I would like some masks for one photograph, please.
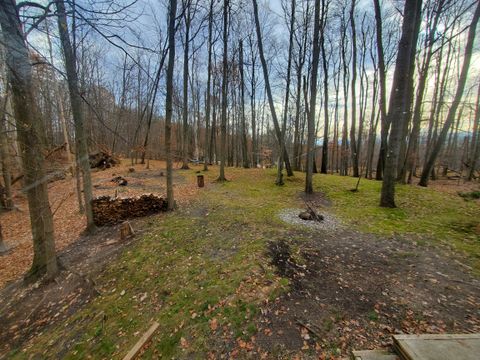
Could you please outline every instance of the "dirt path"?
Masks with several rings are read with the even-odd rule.
[[[469,272],[456,262],[452,253],[448,258],[437,250],[404,239],[392,238],[388,239],[346,230],[315,232],[298,230],[291,233],[291,237],[305,239],[295,244],[301,248],[298,260],[293,259],[289,253],[288,239],[280,239],[270,247],[270,253],[277,259],[288,259],[285,266],[279,265],[280,273],[291,280],[292,290],[278,299],[275,303],[262,310],[263,315],[259,320],[259,333],[255,342],[271,354],[288,357],[296,353],[338,356],[347,356],[352,349],[370,349],[389,346],[391,333],[409,333],[480,332],[480,282],[472,277]]]

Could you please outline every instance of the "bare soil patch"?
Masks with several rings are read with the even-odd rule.
[[[259,331],[256,342],[262,349],[278,356],[290,356],[302,352],[304,357],[333,356],[346,356],[354,349],[388,348],[391,344],[391,333],[450,333],[480,332],[480,282],[456,262],[453,253],[447,256],[432,248],[399,238],[380,238],[372,235],[343,230],[332,232],[303,233],[291,232],[292,237],[304,236],[305,241],[294,245],[300,247],[300,259],[293,257],[288,242],[281,241],[270,246],[269,254],[280,275],[289,278],[291,282],[291,290],[263,309],[258,324]]]

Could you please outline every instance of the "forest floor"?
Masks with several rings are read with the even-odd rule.
[[[82,226],[64,225],[61,230],[71,232],[61,249],[60,257],[66,268],[54,283],[23,286],[20,281],[12,282],[0,292],[0,321],[5,330],[0,335],[0,357],[29,358],[34,354],[39,358],[122,358],[155,319],[160,326],[142,358],[295,358],[340,358],[348,356],[351,349],[388,348],[393,333],[480,332],[480,230],[478,201],[466,201],[445,185],[432,189],[398,185],[398,209],[378,208],[380,182],[362,180],[358,192],[351,192],[357,179],[328,175],[316,175],[314,179],[316,196],[305,199],[326,215],[329,226],[315,226],[285,219],[285,210],[304,208],[302,173],[287,179],[284,187],[274,186],[274,170],[227,168],[228,183],[216,184],[217,167],[206,172],[206,188],[195,189],[195,175],[200,166],[189,170],[176,172],[176,193],[181,198],[179,210],[131,221],[137,235],[126,242],[118,241],[118,227],[104,227],[92,236],[79,236]],[[160,163],[151,170],[138,169],[129,175],[127,166],[94,173],[95,191],[111,193],[116,189],[107,183],[114,173],[126,176],[130,183],[124,191],[149,192],[147,184],[162,194],[165,178],[158,177]],[[51,194],[63,192],[64,180],[52,184]],[[64,211],[75,214],[76,203],[74,199]],[[9,278],[17,278],[28,268],[28,259],[23,269]]]
[[[10,251],[5,255],[1,257],[0,266],[0,288],[4,287],[7,283],[17,279],[28,270],[33,258],[30,223],[26,196],[17,188],[14,194],[14,199],[16,210],[0,213],[0,221],[5,242]],[[161,172],[165,173],[165,163],[160,161],[150,161],[150,169],[145,169],[145,165],[131,165],[129,161],[123,160],[121,165],[109,169],[92,171],[92,179],[94,196],[100,196],[104,195],[126,197],[141,195],[147,193],[161,194],[165,193],[166,177],[159,176]],[[67,179],[53,182],[48,184],[50,204],[53,213],[56,248],[61,251],[81,236],[85,226],[85,218],[79,214],[75,183],[75,181],[70,175]],[[177,174],[174,180],[177,191],[177,202],[183,205],[196,194],[196,186],[193,177],[187,180],[183,174]],[[119,186],[110,180],[117,176],[121,176],[128,180],[128,186]],[[129,168],[135,168],[136,172],[130,172]]]

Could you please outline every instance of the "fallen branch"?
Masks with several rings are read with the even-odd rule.
[[[144,346],[151,338],[159,326],[159,323],[155,321],[147,331],[138,341],[125,357],[124,356],[123,360],[132,360],[136,358],[141,350]]]

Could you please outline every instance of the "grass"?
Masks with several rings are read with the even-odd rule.
[[[360,230],[381,235],[414,235],[421,241],[434,244],[440,242],[468,255],[473,261],[476,269],[480,271],[480,236],[479,205],[474,202],[467,202],[458,196],[437,191],[432,189],[408,185],[396,185],[396,198],[397,208],[391,209],[378,207],[381,182],[362,179],[359,192],[354,193],[347,190],[354,187],[356,179],[345,177],[324,175],[316,177],[316,185],[324,191],[332,200],[336,214],[349,224],[355,226]]]
[[[185,357],[204,358],[212,349],[222,351],[222,346],[240,340],[246,341],[256,333],[255,316],[262,300],[274,298],[288,287],[288,281],[275,276],[264,255],[267,240],[288,238],[289,227],[281,222],[276,215],[283,208],[302,206],[298,196],[303,188],[303,174],[287,179],[283,187],[274,186],[275,170],[246,170],[228,168],[227,175],[231,181],[221,184],[212,184],[217,175],[216,169],[205,173],[207,186],[189,208],[152,218],[147,231],[96,279],[101,294],[70,318],[37,337],[27,348],[13,352],[10,358],[29,358],[33,353],[48,359],[59,353],[67,359],[123,357],[154,319],[160,323],[160,327],[143,357]],[[397,186],[398,209],[378,208],[380,182],[362,180],[358,192],[350,192],[357,180],[349,177],[316,175],[314,179],[315,191],[324,191],[333,203],[331,211],[352,227],[381,235],[414,234],[433,244],[437,241],[447,242],[458,250],[467,252],[478,267],[480,256],[480,243],[477,231],[478,204],[454,196],[427,189],[409,186]],[[185,172],[189,181],[195,181],[195,168]]]

